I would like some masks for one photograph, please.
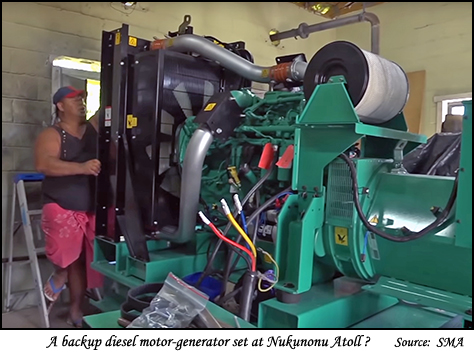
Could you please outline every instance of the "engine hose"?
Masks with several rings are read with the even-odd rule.
[[[274,159],[270,168],[253,187],[249,191],[241,202],[242,207],[247,203],[250,198],[263,184],[271,175],[275,166],[278,155],[275,155]],[[223,241],[219,239],[216,244],[216,246],[210,258],[209,258],[203,273],[201,275],[197,282],[196,281],[195,287],[200,286],[205,277],[212,273],[212,267],[215,259],[222,245]],[[230,221],[226,226],[223,232],[223,235],[226,236],[232,225]],[[233,211],[234,218],[238,218],[238,211]],[[240,243],[240,235],[235,242]]]
[[[358,185],[357,178],[357,174],[355,166],[351,159],[346,154],[342,154],[338,156],[349,166],[351,176],[354,204],[358,215],[366,229],[371,232],[385,239],[395,242],[409,242],[420,238],[442,225],[447,220],[456,200],[457,194],[458,176],[457,174],[450,197],[445,208],[439,216],[430,224],[418,232],[411,232],[405,237],[397,237],[378,229],[368,221],[363,212],[359,199]]]
[[[258,273],[253,271],[247,271],[243,279],[242,287],[239,304],[240,309],[239,311],[240,317],[244,320],[248,322],[250,321],[251,313],[254,297],[254,291],[255,291],[258,278]]]

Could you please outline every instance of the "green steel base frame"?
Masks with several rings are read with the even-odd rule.
[[[444,313],[434,309],[416,307],[405,303],[400,303],[398,299],[383,295],[378,295],[364,290],[352,291],[350,285],[335,287],[338,281],[313,287],[310,291],[304,294],[301,301],[297,304],[285,304],[273,299],[261,303],[259,307],[259,321],[257,326],[238,318],[238,325],[236,325],[235,316],[230,312],[210,302],[206,305],[208,310],[224,328],[278,328],[285,329],[308,328],[346,328],[363,329],[372,328],[376,329],[395,328],[439,328],[443,327],[453,320],[456,314]],[[86,327],[99,329],[104,328],[123,328],[117,323],[121,313],[116,307],[99,314],[84,317]],[[351,286],[359,284],[354,282]],[[338,280],[344,281],[344,277]]]
[[[462,328],[462,323],[459,322],[453,326],[448,324],[453,320],[453,316],[430,310],[417,308],[401,304],[396,304],[375,315],[352,325],[348,328],[355,329],[403,329],[408,328],[431,329],[446,327]],[[86,327],[97,329],[111,329],[115,328],[119,329],[124,328],[116,322],[120,316],[120,310],[111,311],[84,317]],[[223,327],[238,328],[255,328],[255,326],[240,319],[239,319],[239,325],[236,325],[234,315],[210,302],[208,308],[209,311]],[[331,319],[334,317],[330,316],[327,318]],[[308,329],[313,326],[307,326]]]
[[[90,266],[105,276],[103,297],[100,301],[90,300],[91,304],[103,312],[112,312],[118,310],[125,299],[129,289],[145,284],[163,282],[170,272],[181,278],[204,270],[207,260],[206,252],[208,240],[204,238],[193,245],[189,245],[172,249],[166,241],[151,240],[147,242],[150,255],[150,262],[139,261],[130,256],[126,243],[121,241],[117,243],[101,237],[96,237],[94,244],[94,260]],[[229,278],[230,282],[237,283],[243,273],[240,267],[245,262],[241,261],[236,270]],[[216,265],[224,265],[224,254],[219,254],[215,261]],[[99,315],[94,317],[100,319]]]
[[[358,282],[353,282],[351,287],[349,282],[348,287],[337,287],[338,282],[344,282],[345,276],[333,282],[317,286],[313,286],[311,290],[303,295],[299,303],[295,304],[285,304],[273,299],[260,303],[258,328],[282,328],[286,329],[307,328],[374,328],[378,329],[393,328],[440,328],[457,315],[427,308],[422,308],[402,303],[398,299],[384,295],[379,295],[364,290],[350,291]]]
[[[272,299],[259,304],[259,325],[254,325],[238,318],[240,328],[283,328],[287,329],[304,328],[438,328],[451,320],[454,315],[441,313],[407,306],[399,303],[398,299],[384,295],[379,295],[376,290],[363,290],[364,286],[361,282],[342,277],[330,283],[313,286],[309,292],[303,294],[299,304],[285,304]],[[92,302],[102,313],[85,317],[85,324],[91,328],[121,328],[117,322],[120,315],[119,307],[124,301],[128,289],[142,284],[163,281],[170,271],[181,277],[202,270],[206,261],[205,255],[194,255],[183,252],[166,250],[167,244],[150,241],[149,246],[153,260],[148,263],[139,263],[130,258],[125,243],[113,243],[104,239],[97,238],[93,267],[114,282],[114,288],[107,289],[105,298],[98,302]],[[225,327],[235,328],[235,318],[233,314],[209,301],[207,309]]]
[[[164,281],[171,270],[178,277],[183,277],[204,269],[207,262],[206,254],[196,254],[186,248],[182,249],[178,248],[170,250],[167,241],[160,241],[152,240],[148,241],[148,247],[151,261],[146,263],[133,258],[129,254],[127,246],[124,242],[117,243],[101,238],[96,238],[95,243],[93,268],[104,275],[128,287],[135,287],[147,283],[152,283]]]

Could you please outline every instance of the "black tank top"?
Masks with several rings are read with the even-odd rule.
[[[63,208],[69,210],[85,212],[93,212],[95,209],[94,205],[95,179],[96,177],[92,175],[73,175],[71,176],[46,176],[42,184],[43,200],[43,204],[56,203]],[[61,137],[61,148],[60,159],[64,161],[82,163],[97,158],[97,132],[91,123],[87,122],[85,131],[82,140],[71,135],[57,126],[51,126],[57,130]]]

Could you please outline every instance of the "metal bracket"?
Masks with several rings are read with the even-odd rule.
[[[183,23],[179,26],[178,31],[178,35],[184,35],[186,32],[187,27],[190,25],[191,21],[191,17],[190,15],[186,15],[185,14]]]
[[[400,140],[395,147],[394,152],[394,167],[391,171],[391,173],[400,174],[408,174],[407,170],[403,167],[403,160],[404,156],[403,152],[408,142],[407,140]]]

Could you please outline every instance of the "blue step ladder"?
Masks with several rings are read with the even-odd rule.
[[[41,274],[38,261],[38,255],[46,253],[44,248],[37,248],[35,244],[31,217],[41,215],[43,210],[29,210],[28,205],[25,188],[25,183],[40,182],[45,178],[42,174],[26,174],[18,174],[14,177],[12,211],[10,225],[10,232],[8,236],[8,257],[6,275],[6,293],[5,308],[7,312],[12,311],[15,305],[29,293],[35,291],[37,292],[39,303],[38,305],[43,327],[48,328],[50,327],[48,307],[43,292],[43,286]],[[30,264],[35,287],[33,289],[17,292],[12,292],[11,288],[13,264]],[[15,232],[16,212],[17,198],[21,216],[21,225],[24,232],[28,254],[26,261],[14,261],[13,252],[13,245]],[[38,224],[37,238],[40,239],[41,235],[41,230]],[[20,298],[13,297],[20,294]]]

